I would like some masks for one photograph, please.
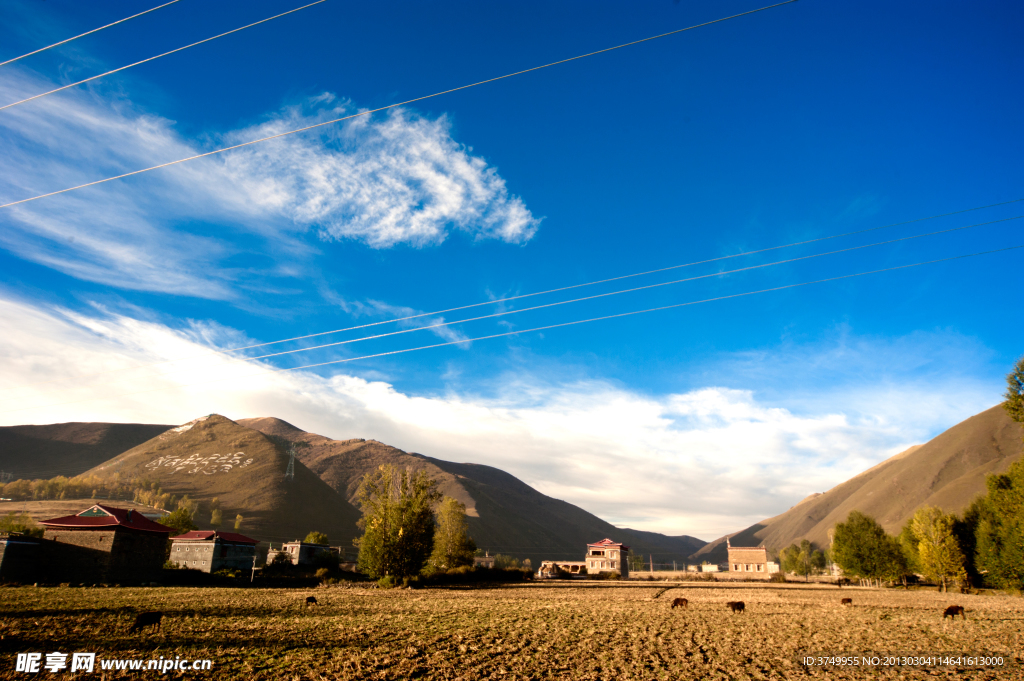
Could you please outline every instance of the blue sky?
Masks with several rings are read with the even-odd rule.
[[[229,153],[0,211],[0,299],[7,332],[2,344],[6,424],[88,420],[180,423],[213,411],[235,418],[274,415],[334,437],[369,437],[434,456],[496,465],[618,524],[708,538],[774,514],[999,401],[1003,376],[1022,349],[1020,250],[592,323],[271,376],[208,356],[136,369],[221,348],[286,338],[598,280],[1024,198],[1021,130],[1024,9],[1012,2],[801,2]],[[0,111],[0,204],[754,9],[752,2],[358,3],[329,2],[74,89]],[[264,360],[263,368],[291,367],[681,303],[1024,244],[1024,220],[1008,222],[579,303]],[[182,2],[0,69],[1,105],[299,6],[300,2]],[[666,281],[1024,215],[1021,201],[843,238],[423,319],[447,321]],[[137,3],[47,1],[0,4],[0,61],[140,11]]]

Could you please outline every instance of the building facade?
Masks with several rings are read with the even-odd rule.
[[[40,562],[42,540],[17,533],[0,535],[0,582],[12,582],[21,583],[34,582],[38,580],[38,566]]]
[[[754,578],[768,578],[772,574],[779,571],[779,565],[771,560],[768,551],[764,546],[756,547],[732,547],[731,542],[727,539],[729,574],[740,574]]]
[[[210,531],[193,531],[172,538],[170,561],[181,567],[211,573],[224,569],[249,569],[254,568],[258,541],[237,533]]]
[[[558,577],[563,574],[574,575],[586,574],[586,561],[542,561],[541,565],[537,573],[538,578],[553,578]]]
[[[301,541],[284,543],[280,549],[271,548],[267,557],[267,564],[271,565],[279,554],[284,555],[294,565],[311,565],[318,554],[327,553],[331,555],[337,560],[341,560],[337,549],[326,545],[309,543]]]
[[[145,518],[140,512],[101,505],[95,505],[75,515],[41,521],[44,533],[39,570],[41,579],[55,581],[147,582],[159,580],[165,559],[167,539],[172,529]]]
[[[628,566],[628,559],[629,547],[606,538],[599,542],[587,545],[587,551],[585,561],[588,574],[598,574],[602,572],[617,572],[624,578],[629,577]]]

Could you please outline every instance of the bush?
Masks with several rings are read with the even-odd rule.
[[[315,575],[318,579],[323,579],[327,578],[330,574],[330,570],[326,568],[320,568],[316,570]]]
[[[385,575],[377,580],[377,584],[379,588],[386,589],[391,589],[397,587],[397,581],[390,575]]]
[[[786,583],[787,581],[784,573],[780,571],[772,574],[769,579],[769,582],[776,583]]]
[[[601,580],[622,580],[621,574],[617,571],[606,571],[604,572],[600,572],[592,576],[596,579]]]
[[[481,566],[463,566],[458,568],[423,576],[423,583],[430,585],[453,585],[466,584],[522,582],[532,580],[533,576],[532,570],[520,568],[492,568]]]

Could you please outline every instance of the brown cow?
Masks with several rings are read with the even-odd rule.
[[[681,607],[686,608],[688,607],[688,600],[685,598],[675,598],[672,604],[671,608]]]
[[[307,607],[313,605],[318,605],[317,599],[313,596],[308,596],[305,602]]]
[[[966,619],[965,610],[962,606],[956,605],[951,605],[946,608],[943,615],[944,621],[946,617],[950,617],[955,620],[956,615],[960,615],[964,620]]]
[[[739,612],[741,613],[745,611],[745,603],[741,601],[737,601],[735,602],[727,602],[726,604],[734,613]]]
[[[163,613],[155,611],[142,612],[138,614],[133,624],[128,633],[133,633],[137,631],[141,633],[143,628],[149,626],[154,626],[161,631]]]
[[[841,605],[852,605],[852,598],[844,598],[842,599],[841,600]]]

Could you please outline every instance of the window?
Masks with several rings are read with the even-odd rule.
[[[745,571],[751,571],[751,569],[752,569],[750,564],[745,564]]]
[[[739,565],[738,564],[734,564],[733,566],[733,570],[735,571],[739,571],[740,569]]]
[[[759,563],[756,567],[757,571],[761,572],[762,571],[764,566],[760,564]]]

